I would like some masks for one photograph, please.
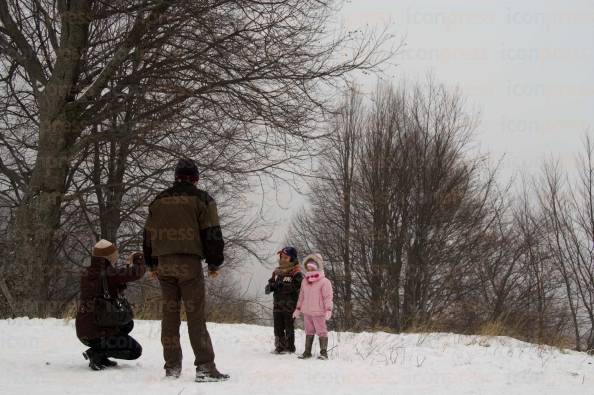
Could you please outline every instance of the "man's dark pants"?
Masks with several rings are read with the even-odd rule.
[[[202,365],[213,366],[215,357],[210,337],[206,325],[205,300],[205,283],[201,260],[199,256],[186,254],[159,256],[159,280],[162,292],[162,315],[161,338],[165,363],[165,369],[176,368],[181,368],[182,362],[182,353],[179,330],[181,323],[181,302],[183,301],[187,317],[187,323],[190,342],[194,352],[196,366]]]

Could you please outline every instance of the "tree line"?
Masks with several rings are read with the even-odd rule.
[[[327,274],[335,284],[336,304],[335,325],[342,330],[383,329],[394,331],[432,330],[513,335],[526,340],[590,350],[594,349],[594,161],[592,140],[586,137],[577,172],[564,169],[556,162],[544,162],[540,173],[505,184],[488,157],[476,152],[472,142],[478,118],[466,110],[461,93],[429,79],[419,83],[380,84],[371,95],[364,95],[354,85],[345,93],[341,107],[329,124],[316,178],[309,185],[309,203],[296,217],[287,239],[304,250],[320,251],[327,259]]]

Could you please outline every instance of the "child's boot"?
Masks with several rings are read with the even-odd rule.
[[[281,337],[279,336],[275,336],[275,349],[271,352],[274,354],[282,354],[284,351],[283,341]]]
[[[296,350],[295,345],[295,339],[294,335],[290,335],[286,337],[286,351],[289,353],[295,353]]]
[[[320,354],[318,358],[319,359],[323,360],[327,360],[328,358],[327,349],[328,341],[328,337],[319,337],[320,350]]]
[[[313,344],[314,339],[314,335],[307,335],[306,338],[305,349],[303,354],[298,356],[299,359],[307,359],[312,357],[312,353],[311,352]]]

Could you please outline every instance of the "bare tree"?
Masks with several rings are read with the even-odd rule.
[[[579,158],[579,172],[577,180],[569,178],[565,183],[562,169],[556,164],[547,164],[544,168],[543,176],[539,186],[539,201],[543,214],[545,240],[556,267],[563,281],[567,305],[572,317],[575,341],[578,350],[584,347],[589,351],[594,349],[594,269],[592,265],[594,236],[594,149],[590,138],[586,137],[584,144],[584,152]]]
[[[270,135],[289,143],[278,147],[277,152],[290,145],[294,138],[303,141],[316,137],[310,127],[324,110],[326,102],[321,92],[351,70],[373,68],[392,54],[380,50],[387,38],[385,34],[356,37],[345,33],[328,40],[329,22],[334,10],[332,2],[286,0],[272,1],[215,0],[204,2],[160,0],[111,4],[103,1],[76,1],[32,0],[19,2],[0,1],[0,74],[3,106],[2,133],[3,162],[0,167],[4,186],[3,195],[12,202],[15,213],[11,228],[11,254],[4,254],[3,270],[8,271],[7,283],[19,305],[15,314],[39,315],[48,294],[47,268],[53,265],[55,235],[60,225],[63,204],[84,153],[96,155],[102,145],[98,141],[117,140],[109,159],[108,183],[94,187],[101,213],[101,233],[114,237],[120,221],[118,207],[124,194],[120,181],[126,170],[128,145],[142,140],[155,151],[179,154],[188,152],[187,139],[176,147],[175,135],[188,130],[203,121],[211,127],[218,121],[236,123],[233,129],[245,131],[243,135],[219,135],[215,141],[221,157],[240,151],[248,161],[230,170],[227,174],[245,173],[250,159],[261,158],[250,170],[279,168],[287,159],[265,161]],[[93,168],[96,182],[99,169],[106,166],[100,153]],[[337,61],[335,54],[347,51],[349,59]],[[200,164],[215,171],[216,162]],[[249,134],[258,136],[255,141],[249,141]],[[157,137],[164,129],[171,133]]]
[[[344,188],[338,188],[346,174],[331,159],[348,150],[346,138],[348,123],[338,123],[343,131],[330,134],[334,144],[328,147],[333,154],[323,156],[319,181],[312,186],[311,208],[309,213],[300,217],[300,224],[308,227],[306,231],[294,235],[303,245],[311,245],[330,258],[333,278],[339,290],[344,289],[344,281],[352,282],[353,321],[344,324],[373,327],[387,327],[402,330],[429,323],[437,317],[446,315],[471,281],[473,265],[484,242],[482,236],[491,225],[495,215],[491,199],[495,175],[484,171],[482,158],[472,158],[466,152],[474,122],[464,111],[460,96],[429,80],[426,85],[406,89],[378,88],[370,109],[364,109],[359,134],[355,141],[356,157],[353,162],[349,216],[352,232],[344,233]],[[350,240],[351,251],[348,264],[352,270],[352,278],[344,278],[343,272],[335,269],[344,267],[345,262],[339,246],[346,234]],[[345,110],[353,100],[347,98]]]

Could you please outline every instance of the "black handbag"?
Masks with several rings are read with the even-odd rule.
[[[123,296],[112,297],[109,292],[106,270],[102,267],[101,274],[101,288],[102,292],[95,298],[95,321],[98,326],[103,327],[118,327],[130,323],[133,319],[133,311],[127,299]]]

